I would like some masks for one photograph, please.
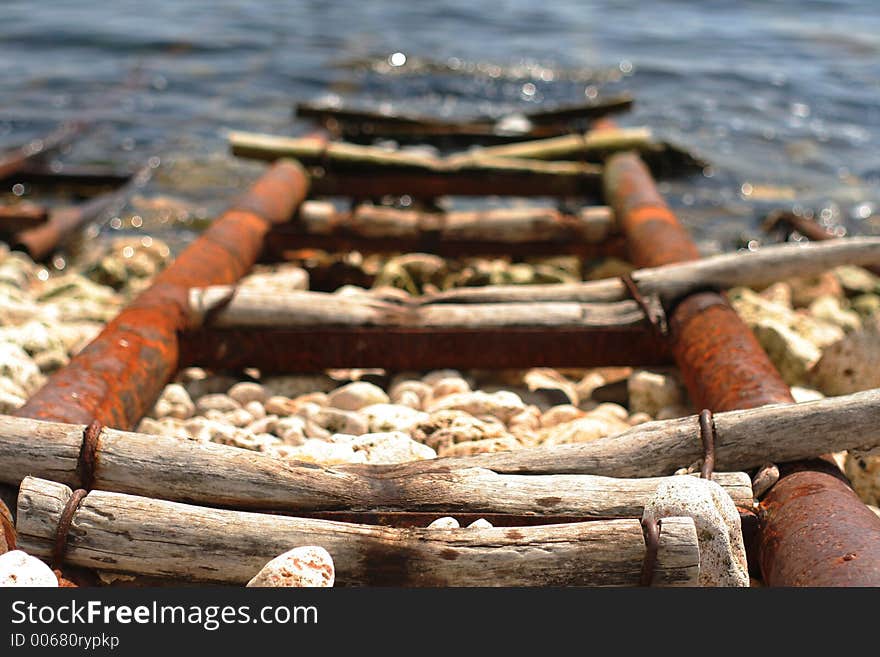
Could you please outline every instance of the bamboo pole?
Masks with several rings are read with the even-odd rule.
[[[381,466],[369,466],[354,472],[275,458],[262,453],[229,446],[102,428],[97,440],[93,471],[84,472],[81,456],[84,427],[0,415],[0,482],[18,485],[28,474],[67,484],[170,500],[236,508],[293,513],[342,510],[355,512],[484,513],[542,516],[573,516],[590,518],[638,517],[662,480],[658,478],[625,479],[587,475],[556,475],[534,476],[504,475],[469,465],[471,459],[437,459],[437,467],[400,476]],[[741,508],[750,509],[753,501],[750,480],[743,472],[717,473],[715,479]],[[562,460],[556,464],[561,469],[568,467]],[[443,463],[459,464],[447,469]]]
[[[640,522],[636,518],[532,527],[446,530],[390,528],[213,509],[95,490],[83,499],[73,516],[64,559],[69,564],[118,572],[210,582],[243,584],[255,575],[268,560],[298,545],[321,545],[333,556],[338,584],[382,586],[632,586],[638,584],[646,549]],[[23,481],[18,500],[19,547],[44,559],[52,553],[60,516],[72,493],[64,484],[29,477]],[[692,518],[663,518],[652,585],[659,586],[695,586],[699,575],[699,548]]]

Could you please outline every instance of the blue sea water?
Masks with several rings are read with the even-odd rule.
[[[636,110],[620,120],[626,125],[649,125],[662,137],[692,149],[712,163],[709,171],[662,185],[672,204],[701,241],[727,248],[755,227],[759,215],[768,208],[796,204],[815,208],[825,220],[844,223],[851,232],[880,234],[880,88],[880,12],[874,0],[605,2],[564,0],[540,3],[521,0],[408,2],[372,1],[118,0],[111,2],[5,0],[0,5],[0,146],[17,144],[70,117],[86,117],[96,125],[65,157],[73,161],[137,163],[154,154],[177,166],[177,174],[158,178],[152,190],[199,202],[212,210],[233,196],[249,177],[226,153],[224,133],[231,128],[297,133],[308,127],[293,120],[291,109],[296,100],[333,99],[355,105],[462,116],[478,113],[499,114],[540,105],[569,104],[593,95],[626,90],[637,96]],[[186,225],[166,227],[186,236]]]

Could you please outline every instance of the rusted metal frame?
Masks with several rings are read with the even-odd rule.
[[[282,160],[270,168],[247,193],[183,251],[171,266],[156,278],[151,286],[113,319],[98,336],[65,367],[53,374],[44,386],[16,414],[20,416],[64,422],[89,424],[94,420],[119,429],[131,429],[152,405],[164,386],[177,370],[179,361],[179,333],[187,328],[187,295],[190,287],[234,283],[246,273],[257,259],[271,224],[288,220],[307,194],[308,178],[299,163]]]
[[[839,475],[830,475],[821,461],[795,464],[796,473],[782,477],[763,499],[758,546],[761,571],[768,586],[806,585],[841,586],[853,585],[880,586],[880,519],[866,507]],[[753,335],[720,293],[701,291],[686,298],[675,306],[670,321],[672,349],[695,407],[719,411],[749,408],[772,403],[793,403],[790,391]],[[606,161],[605,176],[606,201],[615,209],[617,222],[629,243],[631,256],[637,267],[653,266],[697,258],[698,254],[693,242],[659,195],[647,169],[635,153],[619,153]]]
[[[133,174],[115,167],[96,165],[71,165],[65,164],[59,167],[49,166],[41,162],[34,162],[26,165],[14,173],[7,176],[0,181],[0,185],[9,185],[17,183],[42,187],[57,187],[74,188],[78,191],[90,191],[94,188],[119,187],[128,182]]]
[[[392,370],[455,368],[482,368],[489,369],[574,366],[591,367],[622,365],[663,365],[671,362],[668,345],[647,329],[628,328],[592,330],[577,328],[505,328],[502,333],[497,329],[419,329],[399,327],[359,327],[343,328],[324,327],[312,329],[202,329],[185,332],[181,337],[181,364],[235,370],[254,366],[262,372],[286,373],[340,368],[382,368]]]
[[[44,259],[70,239],[81,228],[90,221],[96,220],[107,213],[121,211],[129,199],[146,185],[152,177],[155,167],[155,162],[150,162],[142,167],[137,173],[130,177],[123,187],[94,197],[78,205],[53,209],[50,213],[47,221],[37,226],[20,231],[11,236],[10,242],[13,248],[27,252],[35,261]]]
[[[85,126],[84,122],[68,122],[60,125],[47,135],[32,140],[17,148],[0,155],[0,180],[17,172],[28,165],[61,149],[81,133]]]
[[[846,239],[831,233],[818,223],[804,216],[791,211],[778,211],[768,214],[763,223],[763,229],[769,233],[781,224],[785,224],[791,229],[798,232],[812,241],[825,241],[835,239]],[[867,265],[863,267],[880,277],[880,265]]]
[[[426,232],[415,238],[371,238],[346,234],[342,230],[330,235],[309,234],[296,227],[279,226],[273,229],[266,243],[267,254],[282,260],[284,252],[299,249],[318,249],[326,251],[344,252],[355,251],[362,253],[410,253],[414,252],[429,253],[447,257],[485,256],[489,255],[519,257],[550,255],[576,255],[584,259],[604,257],[625,257],[625,244],[621,236],[613,235],[599,243],[570,240],[566,241],[554,240],[536,241],[524,243],[445,239],[436,234]]]
[[[329,172],[319,167],[313,167],[309,170],[312,177],[312,193],[316,196],[341,196],[359,199],[376,199],[386,196],[409,196],[420,200],[436,198],[442,196],[488,196],[492,195],[524,197],[585,197],[595,200],[601,193],[601,181],[599,177],[536,172],[515,172],[499,173],[473,172],[466,169],[441,172],[386,171],[370,171],[336,170]]]

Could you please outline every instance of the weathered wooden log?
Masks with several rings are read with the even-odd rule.
[[[640,522],[635,518],[532,527],[446,530],[399,529],[213,509],[94,490],[82,500],[72,519],[63,560],[73,565],[153,576],[242,584],[254,576],[270,558],[299,545],[321,545],[334,559],[337,581],[340,585],[451,586],[632,586],[638,584],[646,549]],[[66,485],[30,477],[23,481],[18,500],[19,548],[45,558],[52,554],[59,519],[72,493]],[[653,586],[695,585],[699,574],[699,548],[692,518],[669,518],[662,521]]]
[[[718,470],[748,470],[769,462],[779,463],[814,457],[829,452],[850,449],[870,450],[880,445],[880,436],[876,429],[880,420],[880,388],[844,396],[797,404],[779,404],[713,414],[716,429],[715,462]],[[399,474],[471,466],[485,468],[498,473],[537,475],[547,473],[593,474],[618,477],[661,476],[670,474],[683,465],[697,462],[704,455],[697,415],[682,418],[644,423],[617,435],[582,444],[538,447],[525,450],[472,456],[465,459],[452,458],[381,467],[389,468]],[[343,470],[357,472],[364,466],[339,466]]]
[[[429,134],[454,134],[458,132],[468,132],[475,128],[492,130],[497,122],[487,118],[474,119],[461,121],[442,120],[431,117],[417,116],[375,111],[366,109],[354,109],[304,102],[296,104],[295,110],[297,118],[311,118],[323,121],[330,120],[345,124],[378,124],[377,126],[411,127]],[[540,124],[551,124],[582,119],[590,119],[630,109],[634,100],[628,93],[613,97],[598,99],[594,101],[551,109],[526,112],[523,114],[530,122]]]
[[[467,172],[472,175],[540,174],[565,178],[574,175],[597,175],[602,171],[595,166],[574,162],[531,161],[526,159],[482,156],[463,154],[453,157],[443,158],[400,150],[389,150],[377,147],[330,141],[317,137],[296,138],[258,133],[230,132],[229,137],[232,153],[237,156],[272,161],[285,157],[294,158],[309,166],[321,166],[330,171],[341,170],[367,170],[371,172],[378,169],[404,170],[427,173],[450,173]]]
[[[621,237],[614,232],[613,216],[602,206],[588,207],[574,215],[562,214],[551,208],[503,208],[485,211],[432,213],[363,204],[351,212],[337,212],[331,203],[324,201],[306,201],[296,221],[274,227],[267,239],[267,258],[284,259],[286,253],[304,249],[319,249],[336,252],[358,251],[362,253],[421,252],[453,257],[476,256],[526,256],[571,254],[582,258],[625,257],[625,251]]]
[[[104,429],[98,436],[93,469],[84,473],[82,460],[83,426],[0,416],[0,481],[16,485],[29,474],[71,485],[215,506],[291,513],[335,510],[358,511],[391,511],[576,516],[593,518],[638,517],[661,481],[655,478],[625,479],[585,475],[533,476],[500,475],[486,469],[469,467],[465,458],[454,469],[443,469],[444,458],[434,470],[402,477],[388,475],[387,468],[372,465],[355,472],[278,459],[262,453],[222,445]],[[750,480],[744,473],[717,473],[716,480],[739,506],[748,510],[753,503]]]
[[[498,158],[522,158],[542,160],[562,160],[575,157],[589,157],[624,150],[656,150],[662,147],[654,141],[650,129],[639,127],[572,134],[551,138],[504,145],[486,147],[450,156],[446,159],[453,163],[479,161]]]
[[[842,264],[868,265],[880,262],[880,237],[854,237],[849,239],[815,243],[770,245],[751,251],[719,255],[693,261],[640,269],[631,274],[643,296],[657,295],[664,303],[673,302],[691,293],[705,289],[724,290],[738,286],[762,287],[783,279],[800,276],[812,276]],[[423,303],[473,303],[575,301],[586,303],[612,302],[630,298],[629,292],[619,279],[605,279],[573,284],[518,286],[514,285],[456,289],[423,297]]]
[[[284,328],[301,327],[365,326],[402,327],[424,329],[460,328],[490,330],[507,327],[576,327],[589,329],[641,327],[646,323],[644,312],[636,302],[631,300],[606,303],[546,302],[491,303],[487,304],[409,304],[386,301],[369,294],[345,296],[327,293],[302,291],[277,293],[227,286],[215,286],[207,288],[190,288],[189,293],[189,313],[193,327],[204,326],[206,317],[210,317],[210,326],[221,328],[264,327]],[[655,303],[654,311],[662,314],[662,309]]]
[[[350,212],[337,212],[330,202],[308,201],[301,206],[297,222],[290,224],[289,229],[332,237],[397,238],[417,239],[429,234],[436,241],[466,242],[471,241],[491,241],[505,244],[577,240],[593,243],[603,242],[614,230],[613,216],[609,208],[602,206],[584,208],[576,214],[564,214],[551,207],[500,208],[472,211],[428,212],[362,204]]]

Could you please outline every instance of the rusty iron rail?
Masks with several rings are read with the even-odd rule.
[[[818,223],[804,216],[791,211],[776,211],[768,214],[763,223],[763,230],[769,233],[781,224],[787,225],[791,230],[796,231],[812,241],[824,241],[841,238],[840,236],[832,233]],[[863,267],[880,277],[880,265],[867,265]]]
[[[761,570],[766,584],[773,586],[815,585],[820,586],[880,586],[880,519],[867,509],[847,484],[828,472],[828,464],[821,460],[796,464],[796,473],[784,475],[763,499],[758,545]],[[670,339],[673,352],[695,407],[719,411],[749,408],[767,404],[794,402],[790,391],[760,345],[723,296],[713,291],[694,294],[678,303],[670,315]],[[636,153],[618,153],[609,158],[605,167],[606,200],[616,211],[618,224],[628,241],[631,257],[636,266],[654,266],[699,258],[695,245],[658,193],[647,168]]]
[[[496,329],[420,329],[400,327],[374,327],[326,328],[311,329],[226,329],[208,328],[185,333],[182,337],[181,363],[209,368],[242,369],[255,366],[262,372],[286,373],[351,367],[362,368],[380,367],[392,370],[455,368],[507,368],[580,366],[589,367],[624,365],[663,365],[672,362],[668,346],[647,329],[628,328],[587,330],[579,328],[506,328],[502,333]]]
[[[266,172],[251,189],[182,252],[171,266],[156,278],[152,285],[111,321],[97,337],[65,367],[53,374],[45,385],[16,414],[24,417],[87,424],[96,420],[108,426],[127,430],[142,418],[179,366],[179,333],[187,327],[187,298],[189,287],[234,283],[246,273],[257,259],[271,225],[288,220],[308,191],[308,177],[298,163],[281,160]]]
[[[19,147],[0,155],[0,179],[6,178],[33,163],[64,147],[82,132],[85,126],[84,122],[72,121],[60,125],[43,137],[34,139]]]

